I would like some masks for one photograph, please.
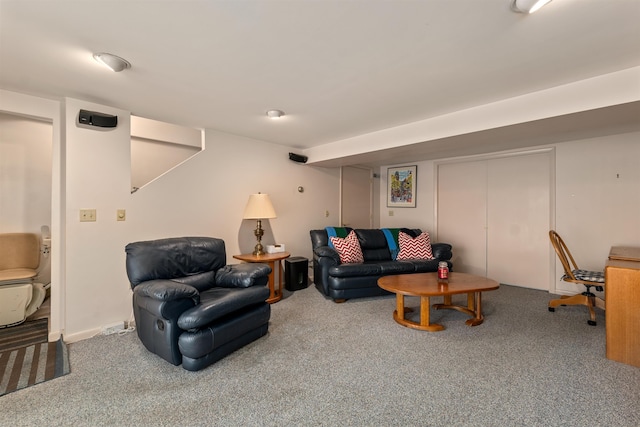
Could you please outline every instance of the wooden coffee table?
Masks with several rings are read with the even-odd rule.
[[[430,323],[430,297],[443,296],[444,300],[442,304],[434,304],[433,309],[453,309],[468,314],[473,317],[465,322],[468,326],[474,326],[484,323],[481,308],[481,292],[495,290],[499,288],[498,282],[484,277],[450,271],[448,283],[442,284],[438,282],[437,273],[422,273],[386,276],[378,279],[378,285],[385,290],[396,293],[397,300],[394,315],[395,321],[404,326],[411,328],[433,332],[443,330],[444,326],[434,323]],[[404,306],[404,295],[420,297],[420,323],[405,319],[405,314],[413,310]],[[467,293],[467,307],[452,304],[451,295]]]

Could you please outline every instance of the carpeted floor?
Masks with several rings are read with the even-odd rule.
[[[598,326],[587,326],[587,311],[581,307],[561,307],[554,313],[547,312],[548,293],[503,285],[498,291],[483,293],[484,323],[476,327],[465,326],[466,315],[452,310],[432,311],[432,321],[442,323],[446,328],[443,332],[429,333],[403,327],[391,320],[396,301],[394,296],[353,300],[338,305],[326,299],[313,287],[290,294],[273,306],[269,334],[202,371],[192,373],[171,365],[145,350],[134,333],[96,337],[70,345],[71,375],[0,397],[0,425],[5,426],[290,426],[559,426],[637,426],[640,419],[640,369],[605,359],[605,316],[598,310]]]

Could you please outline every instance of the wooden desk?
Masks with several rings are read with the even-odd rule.
[[[267,263],[271,269],[271,273],[269,275],[269,281],[270,297],[265,301],[268,303],[274,303],[282,299],[283,279],[283,275],[282,260],[289,257],[291,253],[285,252],[278,253],[266,253],[262,255],[245,254],[237,255],[233,255],[233,258],[243,261],[253,263]],[[278,267],[278,287],[275,286],[276,280],[275,281],[276,262]]]
[[[612,247],[605,269],[606,337],[606,358],[640,368],[640,247]]]

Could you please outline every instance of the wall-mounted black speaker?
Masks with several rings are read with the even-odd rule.
[[[308,157],[303,155],[299,155],[294,153],[289,152],[289,159],[295,162],[300,163],[306,163],[308,159]]]
[[[96,112],[84,110],[80,110],[78,118],[78,122],[79,124],[110,128],[115,128],[117,125],[117,116]]]

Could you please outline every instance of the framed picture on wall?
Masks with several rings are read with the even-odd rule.
[[[405,166],[388,168],[387,181],[387,207],[407,207],[414,208],[416,205],[417,166]]]

